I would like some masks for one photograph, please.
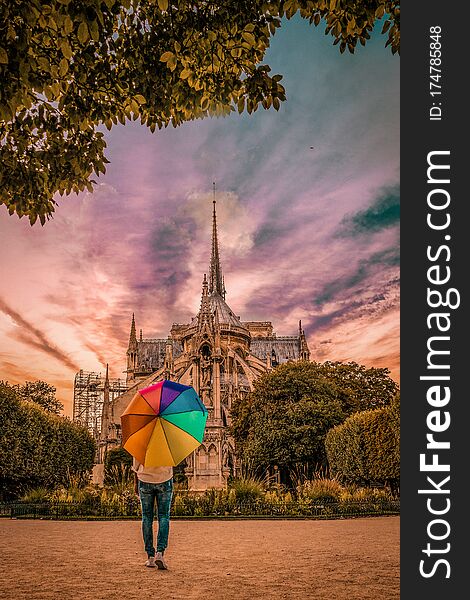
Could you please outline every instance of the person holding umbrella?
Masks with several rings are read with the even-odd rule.
[[[208,412],[204,405],[193,388],[168,380],[164,380],[136,392],[128,406],[121,416],[122,434],[122,446],[134,457],[133,466],[135,477],[135,491],[139,496],[142,508],[142,532],[145,550],[148,558],[144,566],[164,569],[168,568],[163,556],[168,544],[170,511],[173,488],[173,469],[202,443]],[[155,510],[155,502],[157,506],[158,528],[156,554],[153,539],[153,525]]]
[[[146,567],[157,567],[162,570],[168,568],[163,555],[168,544],[171,500],[173,491],[173,466],[146,467],[134,457],[133,463],[135,490],[140,499],[142,510],[142,530],[144,545],[148,558],[145,564]],[[153,529],[155,502],[157,506],[158,527],[157,546],[155,554]]]

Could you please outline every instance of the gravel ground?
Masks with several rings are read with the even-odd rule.
[[[0,598],[7,600],[111,600],[146,599],[172,600],[257,600],[285,599],[348,600],[393,600],[399,598],[399,517],[377,517],[357,519],[322,521],[309,520],[281,521],[172,521],[170,532],[170,544],[165,556],[169,565],[168,571],[146,568],[139,521],[115,521],[109,522],[0,520]]]

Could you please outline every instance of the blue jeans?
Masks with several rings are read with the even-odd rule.
[[[142,531],[145,549],[148,556],[155,556],[155,549],[153,539],[153,525],[155,501],[157,505],[158,530],[157,541],[157,552],[164,552],[168,544],[170,509],[173,490],[173,480],[171,479],[162,483],[150,483],[139,481],[139,493],[142,509]]]

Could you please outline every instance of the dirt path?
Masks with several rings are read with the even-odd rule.
[[[144,568],[145,558],[138,521],[100,522],[65,522],[0,520],[0,598],[7,600],[131,600],[173,600],[266,600],[285,599],[346,600],[393,600],[399,598],[399,517],[379,517],[377,518],[327,521],[177,521],[171,522],[170,545],[166,554],[170,569],[166,571]]]

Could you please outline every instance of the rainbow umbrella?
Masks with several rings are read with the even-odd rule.
[[[208,412],[204,405],[193,388],[169,380],[165,380],[137,391],[121,417],[123,447],[141,463],[146,467],[165,466],[176,466],[202,443]]]

